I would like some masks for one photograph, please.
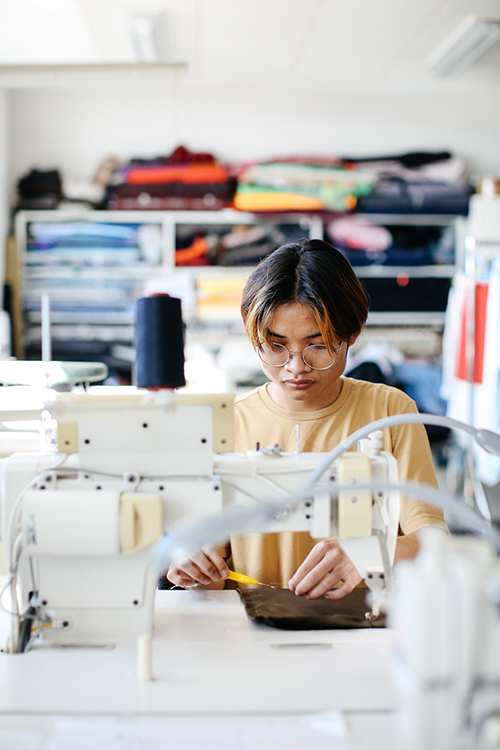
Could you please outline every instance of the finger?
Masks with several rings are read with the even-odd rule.
[[[336,569],[324,577],[319,583],[312,587],[306,592],[305,597],[307,599],[316,599],[322,597],[341,581],[343,580],[342,574],[342,570]]]
[[[311,574],[314,579],[315,571],[317,576],[318,572],[318,568],[321,564],[322,560],[315,560],[308,557],[297,570],[289,581],[289,587],[293,592],[298,588],[304,589],[303,585],[304,581],[308,579],[311,580]],[[327,566],[322,566],[326,568],[325,569],[322,574],[328,573]]]
[[[209,579],[207,582],[220,580],[221,576],[218,569],[211,559],[206,555],[204,551],[200,550],[200,551],[191,556],[190,562],[196,566],[201,575],[205,576]],[[184,564],[183,567],[186,571],[186,567]]]
[[[199,583],[195,581],[190,577],[188,576],[181,575],[178,577],[178,581],[176,585],[178,585],[184,588],[188,588],[193,586],[195,585],[199,585]]]
[[[292,590],[296,590],[304,579],[314,571],[319,568],[322,574],[313,581],[313,584],[318,583],[321,578],[334,568],[337,563],[344,555],[338,543],[334,538],[317,543],[289,581],[289,586]],[[300,586],[300,593],[305,593],[303,586]]]
[[[324,578],[319,585],[315,587],[307,593],[306,598],[311,599],[317,598],[324,595],[326,598],[339,599],[351,592],[362,579],[360,575],[347,559],[343,564],[339,566],[329,575]],[[331,589],[342,581],[342,585],[332,591]]]
[[[351,562],[339,547],[333,547],[330,545],[328,551],[323,559],[310,574],[309,573],[301,583],[296,586],[295,591],[296,595],[304,595],[308,598],[317,598],[323,595],[334,586],[341,581],[345,581],[349,576],[354,575],[357,583],[359,577]]]
[[[306,595],[314,588],[320,584],[329,575],[330,588],[350,570],[350,562],[348,568],[346,568],[347,559],[339,549],[329,550],[329,552],[303,579],[295,582],[294,590],[297,595]],[[329,589],[327,588],[319,595],[322,595]]]
[[[289,585],[292,590],[312,571],[314,570],[324,557],[323,550],[319,549],[319,545],[316,545],[296,571],[290,580]]]
[[[214,548],[201,548],[207,558],[209,559],[216,568],[221,578],[227,578],[229,573],[229,569],[224,558],[220,554],[218,550]]]
[[[337,600],[341,599],[345,596],[353,591],[357,584],[355,581],[348,580],[343,583],[343,585],[332,591],[325,593],[325,598],[329,600]]]
[[[176,567],[170,567],[166,575],[167,580],[174,584],[174,585],[184,587],[193,585],[195,582],[191,577],[184,574],[183,571]]]
[[[210,583],[213,579],[208,575],[192,560],[188,559],[177,565],[177,569],[180,575],[183,575],[191,578],[194,582],[198,582],[206,585]]]
[[[341,577],[341,573],[335,576],[335,568],[331,570],[331,566],[327,564],[320,564],[295,586],[295,594],[301,596],[306,595],[319,586],[327,579],[328,581],[324,590],[325,592],[335,584]]]

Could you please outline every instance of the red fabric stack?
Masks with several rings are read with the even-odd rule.
[[[230,175],[226,168],[218,164],[214,156],[208,153],[195,153],[180,145],[169,157],[161,157],[150,161],[137,159],[133,159],[128,166],[118,171],[113,184],[109,185],[106,202],[106,208],[116,210],[150,209],[157,210],[218,210],[231,204],[236,188],[236,179]]]

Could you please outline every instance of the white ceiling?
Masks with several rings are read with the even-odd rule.
[[[316,0],[0,0],[0,65],[133,62],[133,50],[127,27],[127,13],[160,13],[162,59],[166,62],[188,62],[188,68],[183,80],[188,84],[239,89],[279,88],[292,91],[359,92],[403,94],[433,93],[474,90],[498,96],[500,85],[500,43],[457,79],[439,79],[430,70],[424,61],[441,40],[471,13],[500,17],[500,0]]]

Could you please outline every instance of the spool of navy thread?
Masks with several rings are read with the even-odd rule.
[[[159,294],[137,299],[136,307],[136,379],[138,387],[151,389],[180,387],[185,385],[184,368],[184,329],[181,310],[181,300],[165,294]]]

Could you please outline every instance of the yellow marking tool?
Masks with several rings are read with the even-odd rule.
[[[265,583],[260,582],[255,579],[243,574],[237,573],[230,570],[227,579],[242,583],[255,585],[273,588],[281,588],[281,585],[277,584],[273,584]]]

